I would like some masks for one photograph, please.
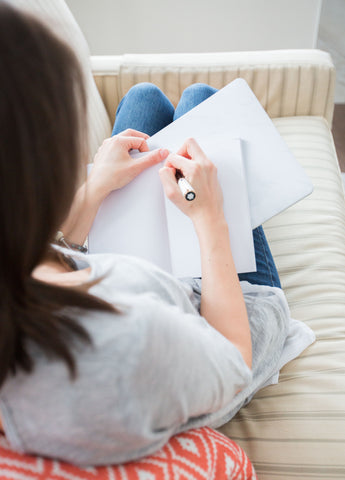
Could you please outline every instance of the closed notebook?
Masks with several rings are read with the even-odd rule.
[[[222,143],[225,150],[229,138],[240,138],[242,142],[243,157],[250,208],[251,224],[253,229],[308,195],[313,192],[313,186],[309,178],[289,149],[267,114],[245,80],[238,78],[175,121],[154,135],[147,141],[150,149],[164,147],[174,152],[181,146],[186,138],[194,137],[202,147],[203,142],[213,135],[224,137]]]

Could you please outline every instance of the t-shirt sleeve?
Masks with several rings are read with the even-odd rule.
[[[175,307],[162,305],[151,310],[147,324],[147,344],[142,353],[142,361],[137,373],[136,389],[143,402],[148,402],[147,411],[152,415],[151,422],[155,429],[173,429],[184,430],[183,426],[194,422],[194,426],[208,425],[207,418],[212,412],[224,411],[227,405],[231,405],[237,392],[247,386],[252,378],[251,372],[237,348],[198,314],[187,314]]]

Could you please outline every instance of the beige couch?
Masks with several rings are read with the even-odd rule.
[[[261,480],[345,479],[345,204],[343,188],[330,128],[333,114],[334,68],[328,53],[314,50],[203,54],[151,55],[131,55],[90,58],[97,90],[92,79],[86,42],[63,0],[12,0],[12,2],[35,11],[74,46],[84,66],[89,90],[89,115],[91,131],[91,152],[95,152],[103,138],[109,135],[118,102],[131,86],[142,81],[152,82],[161,87],[175,105],[185,87],[195,82],[205,82],[219,89],[237,77],[245,78],[261,102],[290,148],[311,178],[315,188],[313,194],[268,222],[264,226],[281,278],[293,317],[306,322],[316,333],[317,341],[298,358],[282,369],[278,385],[267,387],[258,393],[247,407],[242,409],[232,421],[222,427],[221,431],[240,444],[253,462]]]

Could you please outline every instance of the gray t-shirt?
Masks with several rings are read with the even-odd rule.
[[[115,305],[121,310],[121,314],[70,309],[69,314],[77,318],[92,337],[93,347],[75,343],[74,351],[77,361],[78,375],[76,381],[71,381],[65,364],[59,360],[48,358],[34,345],[29,345],[36,363],[34,372],[28,375],[20,370],[15,376],[9,376],[0,392],[0,408],[7,437],[13,448],[19,451],[43,455],[82,465],[99,465],[129,461],[155,452],[175,434],[188,429],[207,425],[215,428],[230,419],[247,400],[277,372],[288,333],[290,318],[285,297],[278,288],[252,286],[244,281],[245,300],[251,324],[253,348],[253,372],[248,368],[236,347],[206,322],[197,311],[200,286],[198,281],[181,282],[152,264],[134,257],[108,254],[92,255],[73,254],[80,268],[91,265],[91,279],[103,278],[90,289],[91,293]]]

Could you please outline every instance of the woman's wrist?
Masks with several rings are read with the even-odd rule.
[[[67,243],[83,245],[87,236],[100,206],[106,195],[102,189],[97,186],[96,182],[92,182],[88,179],[78,188],[68,216],[60,229],[63,233],[65,240],[68,239]]]
[[[85,195],[89,203],[100,206],[100,205],[109,194],[106,188],[95,179],[94,180],[91,174],[87,179],[83,186],[85,191]]]
[[[222,210],[218,212],[214,211],[204,211],[195,216],[191,219],[198,237],[202,236],[206,233],[218,232],[223,231],[224,233],[228,233],[228,226],[223,212]]]

